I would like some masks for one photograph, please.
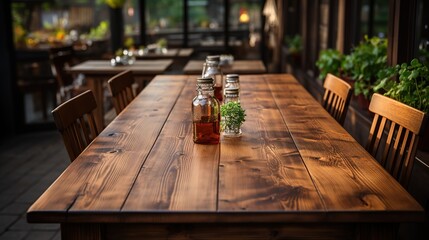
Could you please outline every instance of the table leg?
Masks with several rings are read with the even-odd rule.
[[[96,100],[97,106],[95,113],[95,118],[98,128],[98,129],[101,133],[105,126],[104,121],[104,97],[103,84],[103,80],[98,77],[94,76],[87,76],[87,82],[89,87],[92,91],[94,95]]]
[[[90,224],[68,223],[62,223],[61,226],[61,239],[64,240],[100,240],[102,239],[101,228],[100,224]]]

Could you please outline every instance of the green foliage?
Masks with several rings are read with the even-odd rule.
[[[295,54],[300,53],[302,49],[301,36],[299,35],[294,35],[293,37],[287,36],[285,38],[285,43],[288,48],[288,52],[291,54]]]
[[[91,28],[89,35],[88,33],[88,38],[93,39],[102,39],[106,37],[109,30],[109,25],[107,21],[101,21],[99,25],[97,27],[93,28]]]
[[[125,0],[105,0],[105,2],[109,7],[114,8],[119,8],[123,6],[125,2]]]
[[[159,46],[158,47],[162,48],[166,48],[167,46],[167,40],[165,38],[161,38],[155,43]]]
[[[325,79],[326,75],[329,73],[339,76],[341,75],[341,71],[343,60],[344,62],[344,57],[338,50],[332,49],[326,49],[321,51],[318,60],[316,61],[316,65],[318,68],[320,73],[319,74],[319,79]]]
[[[124,41],[124,47],[127,48],[131,48],[133,47],[135,43],[133,38],[131,37],[126,37]]]
[[[376,87],[388,91],[383,95],[385,95],[429,114],[429,71],[428,66],[423,64],[417,59],[413,59],[410,64],[404,63],[387,69],[383,72],[380,73],[380,78]],[[395,75],[399,75],[399,82],[392,80]]]
[[[159,25],[159,19],[166,19],[168,24],[167,23],[167,28],[175,28],[180,27],[183,20],[183,15],[182,11],[183,7],[183,1],[171,0],[158,0],[154,1],[153,0],[149,1],[145,1],[146,6],[149,13],[150,13],[149,18],[149,25],[151,29]]]
[[[221,124],[222,129],[228,128],[232,128],[236,126],[241,126],[244,121],[245,123],[245,116],[246,118],[245,110],[241,107],[240,103],[234,102],[229,102],[227,103],[222,105],[220,110],[221,112],[222,119]]]
[[[364,41],[362,42],[352,50],[351,54],[346,56],[344,60],[343,67],[344,71],[348,72],[353,80],[355,80],[354,87],[354,94],[356,95],[363,94],[368,99],[372,96],[379,71],[387,67],[387,39],[376,37],[368,38],[366,35]]]

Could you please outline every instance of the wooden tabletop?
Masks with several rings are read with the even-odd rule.
[[[161,74],[174,62],[170,59],[163,59],[161,60],[135,60],[134,64],[128,65],[116,66],[112,66],[109,60],[91,60],[83,62],[70,68],[69,71],[73,73],[78,73],[98,75],[107,75],[116,74],[121,72],[125,70],[132,70],[133,74],[144,75],[152,75]]]
[[[138,50],[135,55],[137,59],[166,59],[185,58],[189,58],[193,53],[194,49],[192,48],[169,48],[164,52],[157,53],[159,52],[157,52],[145,53],[141,55],[138,54]]]
[[[91,224],[98,232],[102,223],[122,223],[117,226],[101,227],[114,239],[122,239],[118,232],[130,236],[132,231],[139,231],[137,225],[126,225],[126,223],[143,224],[212,224],[205,230],[224,232],[226,223],[233,224],[249,229],[249,224],[267,224],[269,229],[278,225],[280,235],[285,224],[304,224],[299,234],[308,234],[322,226],[319,234],[328,234],[325,230],[334,226],[341,227],[343,234],[354,234],[356,230],[342,229],[350,223],[393,223],[424,220],[424,209],[320,106],[290,74],[274,75],[246,75],[240,77],[241,89],[241,101],[247,115],[241,138],[233,139],[222,138],[220,145],[201,145],[192,143],[191,101],[195,94],[196,76],[176,75],[157,76],[137,97],[95,140],[65,171],[27,211],[27,220],[32,223],[53,222],[62,223],[62,231],[72,234],[76,229],[69,223]]]
[[[222,65],[221,67],[223,74],[235,73],[238,74],[261,74],[267,72],[266,68],[262,61],[258,60],[234,60],[232,65]],[[203,68],[204,60],[190,60],[185,66],[183,70],[184,74],[201,74]]]

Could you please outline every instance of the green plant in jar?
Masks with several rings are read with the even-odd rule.
[[[224,136],[240,136],[241,134],[241,126],[245,121],[246,114],[244,109],[242,108],[240,103],[238,102],[231,101],[231,102],[226,103],[221,106],[220,111],[222,119],[221,122],[221,129],[224,133]]]

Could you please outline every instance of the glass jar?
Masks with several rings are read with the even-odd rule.
[[[197,96],[193,99],[192,106],[193,128],[193,142],[200,144],[218,144],[220,139],[220,106],[218,100],[214,96],[214,82],[213,78],[209,77],[202,77],[197,79]]]
[[[214,80],[214,96],[220,101],[224,100],[223,99],[223,75],[221,69],[219,65],[220,57],[219,55],[211,55],[206,57],[206,61],[203,66],[202,75],[202,77],[212,77]]]
[[[239,76],[238,74],[227,74],[225,80],[224,89],[231,88],[235,88],[240,89]]]
[[[224,91],[224,104],[225,104],[229,102],[240,102],[239,99],[239,89],[235,87],[236,88],[232,88],[233,87],[229,88],[225,88]]]

